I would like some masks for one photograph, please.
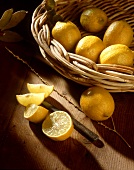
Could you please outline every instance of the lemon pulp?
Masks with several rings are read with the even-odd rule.
[[[21,105],[26,106],[30,104],[35,104],[39,105],[44,101],[45,97],[45,93],[25,93],[27,94],[17,95],[16,96],[17,101],[21,104]]]
[[[47,116],[42,125],[42,129],[43,133],[49,137],[50,138],[57,141],[61,141],[66,139],[69,138],[73,130],[73,123],[71,118],[69,114],[63,111],[56,111],[52,113]]]
[[[54,90],[54,86],[53,85],[39,84],[33,84],[27,83],[27,87],[29,91],[29,92],[34,93],[45,93],[45,98],[49,96],[52,92]]]
[[[24,117],[28,120],[34,123],[38,123],[44,120],[48,114],[49,112],[47,109],[41,106],[39,106],[35,104],[31,104],[27,106],[24,112]]]

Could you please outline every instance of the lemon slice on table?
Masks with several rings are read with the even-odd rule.
[[[54,90],[54,86],[53,85],[39,84],[33,84],[27,83],[27,87],[29,92],[34,93],[45,93],[45,98],[49,96],[52,92]]]
[[[49,112],[47,109],[41,106],[39,106],[35,104],[31,104],[27,106],[24,112],[24,118],[25,118],[31,122],[35,123],[39,123],[43,121],[45,119]]]
[[[26,93],[28,94],[16,95],[17,102],[18,101],[21,105],[26,106],[30,104],[34,104],[39,105],[44,101],[45,97],[45,93]]]
[[[43,121],[42,126],[42,130],[44,134],[53,140],[57,141],[61,141],[65,140],[70,137],[74,128],[72,120],[70,116],[67,112],[61,111],[57,111],[53,112],[47,116],[45,120]]]

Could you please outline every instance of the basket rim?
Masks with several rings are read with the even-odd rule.
[[[107,89],[111,92],[133,92],[134,90],[134,68],[130,67],[117,65],[113,64],[97,64],[92,61],[91,60],[79,55],[73,54],[75,53],[67,52],[65,49],[60,43],[51,37],[51,31],[47,23],[46,24],[47,16],[47,10],[45,9],[46,1],[47,0],[43,0],[41,4],[40,3],[34,11],[32,16],[31,29],[32,34],[39,47],[41,54],[44,59],[44,62],[49,65],[53,68],[63,76],[80,84],[87,86],[91,86],[95,85],[103,87]],[[56,1],[56,10],[59,10],[59,13],[64,11],[64,13],[66,13],[63,8],[64,7],[68,8],[69,4],[69,1],[57,0]],[[80,0],[69,0],[72,4],[76,5],[76,3],[82,3],[82,1]],[[134,17],[130,16],[129,20],[130,20],[133,27],[134,27]],[[122,3],[122,0],[115,0],[116,3]],[[89,3],[94,2],[91,0],[84,0]],[[129,5],[126,5],[126,8],[130,10]],[[133,4],[134,6],[134,2],[130,0]],[[107,3],[111,1],[107,0]],[[105,2],[101,2],[102,5],[103,4]],[[112,5],[114,4],[112,0]],[[128,16],[126,13],[126,17]],[[119,15],[120,17],[120,12]]]

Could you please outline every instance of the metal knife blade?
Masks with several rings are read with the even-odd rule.
[[[87,139],[92,142],[95,141],[97,141],[99,138],[99,136],[86,127],[81,123],[75,119],[72,115],[70,115],[72,119],[74,126],[75,130],[76,130]],[[47,109],[52,112],[54,111],[58,111],[59,109],[55,107],[46,101],[43,101],[42,106],[43,106]]]

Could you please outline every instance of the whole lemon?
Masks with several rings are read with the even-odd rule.
[[[92,7],[89,8],[84,10],[81,15],[80,18],[80,22],[82,26],[86,31],[95,33],[98,32],[99,32],[106,26],[108,18],[107,17],[106,13],[102,10],[98,8]]]
[[[121,21],[115,21],[112,23],[110,25],[107,29],[104,35],[103,40],[103,41],[105,44],[107,46],[115,44],[123,44],[129,46],[130,46],[131,43],[133,39],[133,31],[130,25],[124,20],[119,20]]]
[[[105,47],[104,43],[103,42],[99,37],[90,35],[91,36],[86,36],[81,39],[77,44],[75,49],[75,53],[83,56],[92,60],[92,61],[97,62],[99,56],[101,52]]]
[[[57,40],[58,42],[62,44],[67,51],[73,51],[77,43],[81,38],[81,34],[77,26],[73,23],[71,21],[65,22],[58,21],[55,25],[52,30],[52,34],[53,38]]]
[[[132,51],[128,46],[121,44],[116,44],[109,46],[102,51],[99,58],[99,62],[102,64],[116,64],[128,66],[133,66],[133,61],[134,53]]]
[[[111,94],[105,89],[101,87],[94,86],[90,88],[89,88],[83,92],[80,98],[80,105],[83,112],[91,119],[97,121],[102,121],[107,119],[112,116],[113,112],[114,112],[115,106],[114,100]]]

